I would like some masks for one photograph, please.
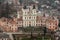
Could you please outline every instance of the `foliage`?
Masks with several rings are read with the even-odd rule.
[[[22,38],[22,40],[32,40],[34,39],[28,38]],[[37,37],[36,40],[42,40],[44,38],[42,37]],[[50,40],[52,38],[48,37],[45,37],[44,40]]]
[[[0,11],[1,9],[0,17],[13,18],[9,15],[13,14],[12,15],[16,13],[13,13],[17,11],[12,7],[14,6],[10,6],[13,4],[9,5],[8,1],[7,3],[3,4],[2,4],[0,8],[1,8]]]
[[[43,30],[44,32],[44,37],[47,32],[47,28],[45,26]]]

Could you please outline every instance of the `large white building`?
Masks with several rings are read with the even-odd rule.
[[[37,13],[37,9],[36,5],[31,5],[33,6],[24,6],[22,10],[23,16],[23,26],[25,27],[32,26],[36,26],[36,21]]]

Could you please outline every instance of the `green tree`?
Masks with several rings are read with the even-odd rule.
[[[60,19],[59,22],[58,26],[60,27]]]
[[[13,18],[9,15],[16,15],[14,14],[18,11],[14,8],[14,5],[13,4],[9,4],[8,2],[6,3],[1,5],[1,12],[0,17]]]
[[[43,30],[44,32],[44,37],[47,32],[47,28],[45,26]]]

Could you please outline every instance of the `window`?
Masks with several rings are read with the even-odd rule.
[[[57,24],[58,23],[54,24],[57,25]]]
[[[35,17],[34,18],[35,20]]]
[[[13,27],[11,30],[13,31]]]
[[[11,27],[10,28],[11,30]]]
[[[27,18],[28,20],[28,17]]]
[[[57,29],[57,27],[54,28]]]
[[[25,18],[26,20],[26,17]]]
[[[18,25],[18,22],[17,23]]]
[[[51,26],[50,27],[51,29]]]
[[[54,26],[53,27],[54,29]]]
[[[17,30],[17,28],[14,29]]]
[[[51,23],[50,24],[51,26]]]
[[[36,13],[36,11],[33,12]]]
[[[28,18],[31,19],[31,17]]]
[[[8,22],[7,23],[8,25]]]
[[[26,24],[25,25],[26,27]]]
[[[25,13],[26,13],[26,12],[25,11]]]
[[[25,14],[26,16],[26,11]]]
[[[38,26],[37,23],[36,26]]]
[[[42,27],[42,24],[41,25]]]

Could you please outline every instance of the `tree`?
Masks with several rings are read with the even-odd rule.
[[[43,33],[44,31],[43,37],[44,35],[43,40],[45,39],[45,36],[47,32],[47,28],[45,27],[43,27]]]
[[[59,22],[58,26],[60,27],[60,19]]]
[[[43,29],[44,33],[44,37],[45,36],[47,32],[47,28],[45,26]]]
[[[1,17],[5,17],[8,18],[10,16],[7,14],[11,13],[9,12],[9,8],[8,1],[6,4],[2,4],[1,7]],[[5,7],[4,8],[4,6],[5,6]]]
[[[12,15],[14,16],[16,14],[17,10],[15,9],[13,4],[9,4],[8,2],[6,3],[1,5],[1,9],[0,12],[1,10],[0,17],[12,18],[11,14]]]
[[[4,2],[4,0],[0,0],[0,2]]]

